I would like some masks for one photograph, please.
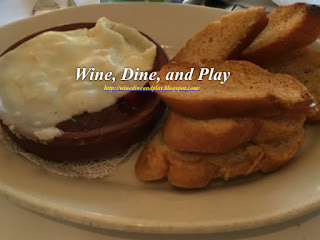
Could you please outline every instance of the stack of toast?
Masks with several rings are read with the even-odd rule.
[[[304,84],[315,99],[316,104],[320,103],[320,52],[308,47],[311,43],[315,42],[320,35],[320,6],[308,5],[301,3],[291,5],[277,8],[268,15],[269,21],[267,26],[248,48],[243,52],[241,57],[258,65],[274,73],[283,73],[291,75]],[[312,115],[308,116],[308,120],[315,121],[320,120],[320,111],[314,111]]]
[[[315,99],[316,104],[320,104],[320,51],[315,50],[310,48],[302,48],[287,53],[271,62],[267,62],[260,65],[271,72],[278,73],[282,73],[289,74],[297,79],[307,87],[309,91]],[[320,111],[315,111],[312,115],[308,117],[308,120],[313,121],[320,121]]]
[[[200,92],[157,92],[171,110],[164,125],[142,151],[136,165],[136,176],[143,181],[157,180],[167,177],[172,185],[184,188],[204,188],[212,179],[221,178],[226,180],[241,175],[246,175],[259,171],[267,173],[275,171],[292,159],[302,145],[304,136],[303,126],[306,119],[316,113],[315,103],[307,88],[295,78],[289,75],[277,73],[277,68],[272,73],[260,67],[267,63],[271,70],[272,59],[284,56],[285,48],[292,53],[314,42],[320,34],[320,10],[301,3],[278,8],[268,15],[263,8],[253,8],[228,14],[218,22],[211,23],[187,42],[185,46],[179,51],[170,64],[164,66],[158,73],[161,79],[159,83],[149,83],[155,86],[200,86]],[[187,81],[169,81],[164,79],[168,72],[187,72],[194,67],[194,77],[198,74],[201,68],[213,68],[217,71],[226,71],[231,72],[228,82],[222,85],[205,77],[200,81],[195,78]]]

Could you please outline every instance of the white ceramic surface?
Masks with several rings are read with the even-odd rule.
[[[200,191],[178,191],[165,182],[149,184],[140,182],[135,178],[133,169],[138,153],[133,154],[129,160],[121,166],[113,177],[97,180],[75,179],[51,175],[23,158],[11,152],[0,143],[0,192],[13,201],[31,210],[61,219],[96,227],[139,232],[194,233],[229,231],[252,228],[280,222],[312,211],[320,207],[320,176],[317,171],[320,167],[320,125],[307,126],[305,145],[292,162],[276,173],[264,176],[255,176],[227,183],[213,183],[208,189]],[[124,3],[117,4],[93,5],[67,9],[35,17],[7,25],[0,28],[1,39],[0,52],[26,35],[47,28],[68,23],[94,21],[101,16],[106,16],[112,20],[131,25],[151,36],[165,47],[172,56],[189,37],[212,20],[219,19],[224,12],[216,9],[191,6],[150,3]]]

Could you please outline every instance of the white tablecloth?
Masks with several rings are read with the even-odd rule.
[[[59,221],[35,214],[19,207],[0,196],[0,239],[3,240],[44,240],[74,240],[92,240],[135,239],[150,239],[157,240],[164,239],[185,240],[192,239],[203,240],[208,239],[212,240],[216,239],[221,240],[292,240],[316,240],[320,239],[320,213],[313,213],[295,220],[274,226],[269,226],[264,228],[246,231],[230,233],[203,235],[170,235],[155,235],[117,232],[115,231],[99,230]],[[0,0],[0,26],[13,21],[30,16],[32,7],[37,0]],[[78,0],[77,4],[85,4],[99,2],[96,0]],[[63,8],[66,1],[58,1]]]

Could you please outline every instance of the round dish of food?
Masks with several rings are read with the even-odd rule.
[[[1,94],[3,105],[1,110],[3,130],[21,148],[38,156],[51,160],[67,162],[74,161],[96,159],[115,155],[124,152],[148,135],[157,122],[163,112],[164,106],[156,95],[151,92],[102,92],[104,83],[115,88],[120,79],[116,79],[111,83],[99,78],[87,78],[70,81],[72,74],[69,69],[75,70],[76,66],[93,67],[97,66],[104,70],[116,70],[123,64],[129,67],[134,65],[128,61],[118,59],[123,58],[132,59],[136,58],[137,65],[141,62],[142,68],[149,71],[157,71],[170,60],[161,47],[150,38],[122,25],[114,23],[102,17],[97,23],[81,23],[71,24],[55,27],[27,36],[7,49],[3,55],[2,66],[4,78],[13,79],[14,85],[6,84]],[[107,40],[115,36],[119,37],[115,41],[129,40],[114,46]],[[14,78],[9,74],[14,69]],[[121,30],[109,30],[113,27]],[[28,68],[32,71],[23,73]],[[39,114],[34,114],[36,107]],[[143,85],[147,81],[141,82],[137,83]],[[63,119],[56,115],[64,115]],[[147,60],[152,67],[147,66]],[[47,119],[56,120],[54,123]],[[142,51],[136,51],[140,47]],[[111,64],[117,64],[116,68]],[[140,45],[133,42],[138,41]],[[129,45],[126,49],[125,43]]]

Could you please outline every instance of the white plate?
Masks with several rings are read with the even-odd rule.
[[[121,166],[113,177],[97,180],[74,179],[52,175],[20,156],[11,152],[0,143],[0,192],[17,203],[31,210],[64,220],[97,227],[128,231],[170,233],[197,233],[227,231],[252,228],[280,222],[313,211],[320,206],[320,127],[316,125],[307,127],[306,140],[302,150],[294,160],[280,171],[270,175],[247,178],[243,180],[232,181],[225,185],[213,183],[208,189],[199,191],[180,191],[171,187],[165,182],[148,184],[137,181],[133,169],[138,152],[133,155],[130,160]],[[0,28],[1,41],[0,52],[4,51],[9,46],[25,36],[43,29],[70,23],[94,21],[101,16],[106,16],[112,20],[131,25],[148,34],[167,48],[171,57],[189,37],[202,28],[209,22],[220,18],[224,12],[216,9],[192,6],[157,3],[124,3],[122,4],[107,4],[86,6],[66,9],[16,22]]]

